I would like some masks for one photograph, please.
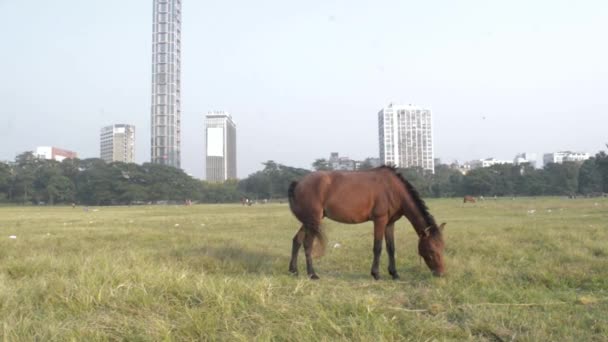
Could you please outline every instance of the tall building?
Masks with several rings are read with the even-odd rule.
[[[55,160],[60,162],[66,159],[73,159],[77,158],[77,153],[72,151],[50,146],[40,146],[36,148],[35,156],[38,158],[50,160]]]
[[[181,112],[181,76],[181,0],[153,0],[153,21],[152,75],[151,124],[151,162],[154,163],[180,167],[181,152],[180,148],[181,142],[180,120]]]
[[[205,118],[206,144],[206,180],[216,182],[222,182],[228,179],[237,179],[236,140],[236,125],[229,113],[221,111],[214,111],[207,114]]]
[[[101,128],[100,141],[100,158],[109,163],[116,161],[127,163],[133,163],[135,158],[135,126],[124,124],[116,124]]]
[[[378,116],[379,138],[380,158],[383,164],[392,165],[403,168],[410,167],[419,167],[434,172],[434,163],[432,129],[431,110],[411,105],[397,105],[392,103],[379,111]]]

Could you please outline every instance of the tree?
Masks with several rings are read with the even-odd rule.
[[[368,170],[373,168],[373,166],[371,162],[370,158],[367,158],[359,165],[358,170]],[[314,167],[314,164],[313,165]]]
[[[480,168],[469,171],[464,178],[464,190],[466,194],[477,195],[475,196],[484,195],[497,195],[495,185],[496,171],[488,168]]]
[[[206,203],[222,203],[237,202],[242,196],[238,188],[239,182],[236,180],[231,179],[224,182],[202,182],[201,184],[202,188],[201,193],[203,195],[199,200]]]
[[[435,166],[435,172],[432,177],[431,194],[434,197],[447,197],[462,196],[462,189],[463,175],[459,171],[451,169],[448,165],[442,165],[444,164]]]
[[[312,165],[314,170],[319,171],[333,170],[333,169],[327,160],[323,158],[319,159],[316,159],[313,163]]]
[[[572,195],[577,193],[578,189],[578,184],[579,164],[572,162],[565,162],[561,164],[555,163],[548,164],[544,167],[546,182],[549,188],[550,194],[555,195]]]
[[[409,168],[404,168],[398,170],[400,174],[414,186],[420,194],[425,197],[431,195],[432,189],[432,174],[420,167],[411,167]]]
[[[608,193],[608,155],[605,151],[600,151],[595,157],[597,167],[602,179],[602,190],[604,193]],[[607,146],[608,148],[608,143]]]
[[[117,196],[114,192],[113,186],[114,181],[120,177],[120,170],[108,166],[102,159],[87,159],[82,161],[82,169],[77,178],[77,201],[89,205],[108,205],[114,203]]]
[[[4,163],[0,163],[0,201],[6,200],[10,200],[9,192],[10,186],[12,182],[12,171],[9,165]]]
[[[61,175],[60,163],[53,160],[39,160],[39,166],[35,169],[34,192],[33,196],[36,202],[46,202],[50,204],[54,204],[57,191],[60,191],[58,187],[67,186],[64,180],[59,178],[61,177],[66,178]],[[73,189],[73,183],[72,185],[72,191]]]
[[[602,192],[602,175],[598,166],[597,160],[594,157],[583,162],[580,168],[578,182],[578,189],[579,193],[584,194],[589,194],[598,193]]]
[[[145,173],[145,182],[147,186],[150,201],[170,200],[179,202],[197,197],[197,192],[200,191],[200,183],[195,180],[180,169],[165,165],[146,163],[142,166]]]
[[[273,198],[285,198],[290,184],[294,181],[299,179],[310,172],[309,170],[291,167],[276,163],[273,161],[269,161],[264,164],[264,169],[260,171],[256,172],[238,183],[238,189],[248,197],[268,199]]]
[[[64,176],[60,175],[53,175],[50,179],[46,188],[48,196],[48,203],[52,205],[57,202],[62,203],[70,203],[74,201],[75,195],[75,187],[72,181],[68,178]]]
[[[35,158],[33,152],[27,151],[17,156],[14,171],[14,175],[12,187],[12,197],[15,201],[18,197],[24,204],[33,201],[34,183],[36,179],[35,174],[36,170],[39,166],[39,160]]]
[[[533,167],[529,165],[524,165],[521,170],[521,176],[516,180],[515,185],[515,192],[517,195],[532,196],[539,196],[548,192],[548,188],[543,170],[538,170]]]

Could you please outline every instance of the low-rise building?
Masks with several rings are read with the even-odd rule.
[[[489,167],[495,165],[510,164],[514,163],[512,161],[495,159],[496,158],[487,158],[485,159],[475,160],[468,162],[470,169],[482,168]]]
[[[471,165],[468,163],[461,164],[457,161],[455,161],[449,165],[450,169],[458,171],[462,174],[465,175],[471,170]]]
[[[338,152],[332,152],[328,161],[330,168],[334,170],[347,171],[355,171],[357,162],[347,157],[340,157]]]
[[[575,162],[581,162],[586,160],[590,158],[590,154],[585,152],[560,151],[559,152],[549,153],[544,154],[543,159],[544,165],[552,163]]]
[[[77,153],[72,151],[67,150],[55,147],[47,146],[40,146],[37,147],[34,155],[38,158],[43,159],[51,160],[55,160],[60,162],[65,159],[73,159],[77,158]]]
[[[513,162],[515,165],[528,164],[532,166],[532,167],[536,167],[537,163],[537,156],[535,153],[531,153],[523,152],[525,153],[520,153],[516,155]]]

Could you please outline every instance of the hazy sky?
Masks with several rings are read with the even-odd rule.
[[[511,160],[517,152],[543,153],[566,149],[598,152],[608,140],[608,1],[518,1],[334,1],[328,0],[288,1],[183,0],[182,37],[182,167],[197,178],[204,176],[204,148],[203,115],[210,110],[229,110],[237,124],[238,174],[242,178],[259,169],[262,162],[271,159],[281,163],[308,168],[315,158],[326,157],[333,151],[358,159],[378,155],[377,111],[390,101],[420,105],[433,109],[435,156],[447,161],[492,157]],[[137,129],[137,162],[149,161],[151,68],[152,0],[116,0],[94,1],[70,0],[0,0],[0,67],[0,160],[12,160],[17,153],[45,144],[74,150],[83,158],[99,156],[99,130],[104,124],[133,123]]]

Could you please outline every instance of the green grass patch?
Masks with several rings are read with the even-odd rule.
[[[374,282],[369,274],[372,258],[372,223],[351,226],[325,221],[329,243],[326,256],[314,262],[320,281],[287,275],[291,240],[299,226],[284,203],[247,207],[231,205],[105,207],[84,209],[67,207],[0,207],[0,336],[4,340],[136,340],[141,341],[204,340],[389,340],[582,340],[603,340],[608,334],[608,203],[606,199],[519,198],[484,201],[463,206],[460,199],[428,200],[428,205],[439,223],[445,221],[447,277],[435,279],[416,253],[417,237],[407,221],[398,221],[396,232],[397,268],[402,280],[390,281],[385,250],[381,260],[382,279]],[[300,272],[304,273],[304,255],[300,256]]]

